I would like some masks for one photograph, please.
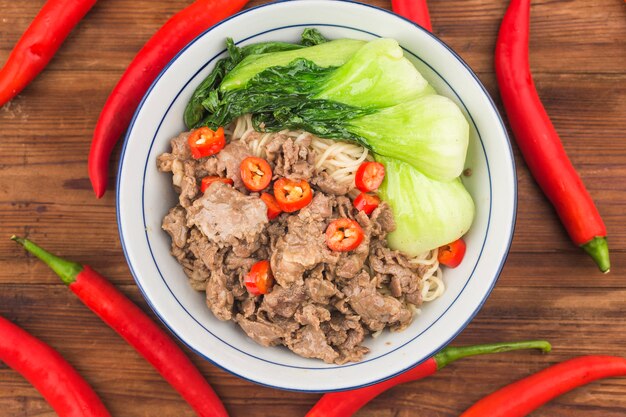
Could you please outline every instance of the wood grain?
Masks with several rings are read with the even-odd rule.
[[[590,260],[571,244],[551,208],[532,179],[515,145],[519,190],[519,206],[516,232],[509,257],[496,287],[481,312],[454,343],[463,344],[530,338],[548,338],[555,347],[550,355],[524,352],[477,358],[457,363],[426,380],[401,386],[380,396],[357,415],[364,417],[453,417],[490,391],[548,365],[581,354],[626,354],[626,134],[626,4],[619,0],[565,1],[539,0],[532,5],[531,64],[537,87],[569,154],[595,200],[609,230],[613,267],[609,275],[598,274]],[[189,0],[111,0],[99,2],[67,40],[47,69],[15,100],[0,110],[0,313],[57,348],[92,384],[115,416],[193,416],[193,412],[142,358],[96,318],[45,268],[5,238],[14,233],[27,235],[59,254],[91,265],[106,275],[147,312],[152,313],[135,286],[123,256],[117,232],[113,187],[100,201],[94,198],[87,179],[86,160],[92,131],[106,97],[136,52],[168,17],[188,4]],[[429,0],[434,32],[461,55],[479,76],[500,107],[492,57],[499,23],[508,2],[501,0]],[[186,350],[223,399],[232,416],[303,416],[319,396],[273,390],[243,381],[215,367]],[[614,417],[626,415],[626,378],[601,381],[569,393],[532,414],[536,417]],[[40,395],[21,377],[0,362],[0,414],[10,417],[55,416]],[[4,62],[15,42],[45,1],[41,0],[0,0],[0,62]],[[371,4],[388,8],[389,1],[371,0]],[[251,7],[266,2],[252,0]],[[118,148],[112,166],[117,166]]]

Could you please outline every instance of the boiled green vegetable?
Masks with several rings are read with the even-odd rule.
[[[446,182],[432,180],[424,175],[407,163],[391,158],[376,156],[377,160],[385,165],[386,171],[385,179],[379,191],[381,198],[389,203],[392,209],[397,227],[395,231],[388,235],[387,240],[390,247],[404,252],[410,255],[417,255],[426,251],[449,243],[457,239],[466,233],[472,224],[475,210],[473,201],[459,178]]]
[[[286,51],[259,54],[247,56],[230,72],[225,76],[220,86],[220,90],[224,92],[239,88],[245,88],[248,81],[257,74],[268,68],[276,66],[284,66],[289,64],[296,59],[305,59],[313,62],[320,67],[334,67],[342,65],[360,48],[366,43],[362,41],[349,39],[340,39],[305,48]]]
[[[363,108],[381,108],[395,105],[425,94],[434,93],[433,89],[429,87],[428,83],[410,61],[404,57],[403,51],[396,40],[383,38],[369,42],[360,48],[349,61],[332,72],[315,98],[334,101]]]
[[[265,54],[265,53],[287,51],[308,47],[324,43],[329,41],[316,29],[306,28],[301,35],[301,44],[297,44],[282,42],[265,42],[247,45],[241,48],[237,47],[231,38],[227,38],[226,45],[229,56],[218,61],[214,68],[208,76],[196,89],[186,107],[184,115],[184,122],[188,128],[192,128],[197,127],[201,123],[207,112],[202,103],[208,96],[210,92],[218,87],[228,73],[247,56]]]
[[[464,116],[456,104],[446,97],[435,95],[426,95],[347,122],[349,131],[356,136],[364,138],[371,149],[377,154],[400,159],[432,178],[444,181],[449,181],[459,176],[463,171],[469,138],[469,126]]]

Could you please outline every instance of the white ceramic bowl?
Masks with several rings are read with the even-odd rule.
[[[305,391],[331,391],[355,388],[378,382],[402,372],[426,359],[449,343],[469,322],[478,311],[493,287],[505,260],[513,233],[516,209],[516,181],[511,149],[504,126],[492,101],[479,81],[466,64],[447,46],[431,34],[410,22],[387,11],[366,5],[346,1],[308,0],[274,3],[245,11],[209,29],[178,54],[151,87],[137,111],[126,138],[119,169],[117,196],[119,231],[126,258],[138,285],[148,302],[167,327],[192,349],[204,358],[242,378],[276,388]],[[424,306],[410,327],[399,333],[385,332],[376,339],[369,338],[366,344],[371,350],[362,362],[343,365],[328,365],[319,360],[301,358],[284,347],[265,348],[255,343],[233,322],[219,322],[205,305],[204,293],[196,292],[190,287],[181,267],[170,254],[170,238],[161,228],[162,218],[175,203],[176,197],[171,185],[171,175],[157,172],[156,156],[169,149],[169,140],[185,129],[182,118],[184,108],[195,88],[209,72],[217,60],[225,55],[224,39],[231,36],[239,45],[271,40],[298,41],[302,29],[316,27],[327,37],[369,39],[388,37],[398,40],[408,56],[438,92],[454,100],[466,114],[471,127],[470,144],[466,165],[473,171],[464,181],[476,204],[476,217],[470,232],[466,235],[467,253],[461,267],[445,271],[446,292],[441,298]]]

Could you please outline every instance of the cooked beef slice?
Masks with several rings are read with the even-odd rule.
[[[321,263],[335,264],[339,258],[339,253],[330,251],[326,245],[325,234],[326,224],[322,215],[327,212],[325,205],[329,203],[330,199],[321,193],[315,195],[311,203],[296,215],[289,217],[287,233],[277,241],[275,250],[271,257],[271,269],[277,282],[284,287],[288,287],[295,283],[302,282],[304,272],[309,270]]]
[[[206,289],[206,303],[216,317],[223,321],[230,320],[233,316],[234,296],[231,290],[232,284],[230,285],[228,276],[219,268],[210,271],[210,277],[207,282]]]
[[[282,343],[285,336],[285,330],[279,325],[267,322],[254,321],[246,319],[242,314],[237,315],[235,320],[249,337],[256,341],[258,343],[263,346],[274,346]]]
[[[415,305],[421,305],[420,284],[420,277],[417,266],[410,263],[406,256],[397,251],[394,251],[386,247],[379,241],[371,249],[369,259],[369,263],[372,270],[380,274],[388,275],[390,279],[390,287],[391,293],[394,297],[398,298],[404,295],[406,300]]]
[[[240,167],[243,160],[249,156],[253,156],[252,153],[246,144],[240,141],[233,141],[224,147],[216,156],[218,163],[219,171],[224,170],[226,173],[226,177],[232,179],[234,183],[234,187],[239,190],[245,192],[246,190],[240,175]]]
[[[263,311],[271,318],[277,315],[281,316],[285,318],[289,318],[293,316],[298,308],[303,302],[305,299],[305,290],[303,285],[293,285],[286,287],[276,284],[269,293],[264,296],[260,308]]]
[[[341,184],[335,181],[329,174],[323,171],[312,178],[311,183],[319,188],[323,192],[327,194],[339,196],[345,195],[353,188],[352,184]]]
[[[192,206],[187,209],[187,225],[198,227],[207,238],[221,247],[229,246],[238,256],[250,256],[258,247],[258,239],[268,221],[266,204],[257,196],[246,196],[229,185],[219,182],[214,182],[205,192],[203,196],[194,201]]]
[[[310,325],[316,328],[320,328],[320,324],[324,322],[329,321],[331,317],[330,311],[326,308],[322,306],[313,304],[308,304],[303,307],[297,312],[296,312],[294,317],[297,322],[303,325]]]
[[[351,307],[361,318],[364,323],[370,330],[375,331],[383,330],[387,325],[400,328],[404,327],[410,323],[412,316],[411,311],[399,300],[391,296],[381,294],[377,289],[375,284],[368,273],[363,271],[352,280],[343,290]]]
[[[266,158],[273,168],[274,177],[285,177],[294,180],[298,180],[303,179],[309,181],[313,175],[315,170],[315,153],[311,151],[309,147],[311,142],[310,136],[306,136],[297,142],[293,139],[282,134],[278,134],[269,139],[266,143],[264,147]]]
[[[356,362],[361,360],[363,355],[369,352],[369,349],[361,345],[365,337],[368,333],[361,324],[359,316],[353,315],[339,315],[335,314],[328,323],[324,323],[322,327],[330,344],[341,354],[335,361],[335,363],[342,364],[348,362]]]
[[[163,220],[162,227],[170,236],[172,240],[172,244],[179,248],[184,248],[187,241],[188,229],[186,225],[186,212],[181,206],[176,206],[170,210]]]
[[[318,327],[311,325],[305,325],[296,331],[294,335],[290,335],[286,341],[287,347],[299,355],[308,358],[318,358],[323,360],[328,363],[333,363],[337,359],[339,355],[329,344],[323,331]]]
[[[396,229],[395,220],[394,222],[393,214],[389,205],[385,202],[381,202],[379,206],[373,211],[370,218],[372,225],[372,236],[382,239],[385,239],[386,235]]]
[[[325,266],[319,265],[313,269],[305,281],[306,294],[307,298],[316,303],[323,304],[329,304],[331,297],[337,296],[341,294],[338,290],[333,282],[324,278],[323,270]]]

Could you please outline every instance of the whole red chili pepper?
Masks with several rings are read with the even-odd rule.
[[[560,139],[539,98],[530,72],[528,44],[529,38],[530,0],[511,0],[501,25],[496,45],[495,66],[500,93],[517,143],[528,166],[535,179],[552,204],[574,243],[580,246],[592,257],[602,272],[608,272],[610,268],[609,252],[606,237],[606,228],[594,203],[567,156]]]
[[[71,31],[92,7],[97,0],[48,0],[24,33],[10,54],[4,66],[0,71],[0,107],[17,95],[44,69]]]
[[[108,98],[99,117],[94,133],[88,160],[89,175],[95,194],[99,199],[105,192],[108,180],[108,167],[110,156],[115,145],[128,126],[135,110],[151,84],[169,61],[186,45],[206,29],[243,8],[249,0],[197,0],[191,5],[174,15],[159,29],[137,54],[126,70]]]
[[[89,385],[67,361],[54,349],[0,315],[0,359],[27,379],[43,396],[60,417],[110,417],[109,413],[97,395]]]
[[[438,370],[459,359],[471,356],[494,353],[525,349],[540,349],[544,352],[549,352],[552,348],[547,341],[522,341],[510,343],[500,343],[460,347],[447,347],[424,362],[399,375],[377,384],[354,390],[325,394],[306,415],[306,417],[348,417],[352,415],[371,400],[383,392],[399,384],[418,380],[434,374]]]
[[[480,400],[463,413],[460,417],[523,417],[542,405],[555,398],[575,388],[586,384],[598,379],[619,376],[626,376],[626,359],[620,357],[606,356],[583,356],[557,364],[500,389]]]
[[[432,33],[432,26],[430,21],[430,17],[426,0],[392,0],[392,10],[396,13],[418,24]]]
[[[22,245],[28,251],[47,264],[78,297],[89,308],[139,352],[181,395],[201,417],[229,416],[222,403],[211,387],[190,360],[165,332],[158,327],[145,313],[101,275],[87,266],[62,259],[46,251],[27,239],[14,236],[11,239]]]

